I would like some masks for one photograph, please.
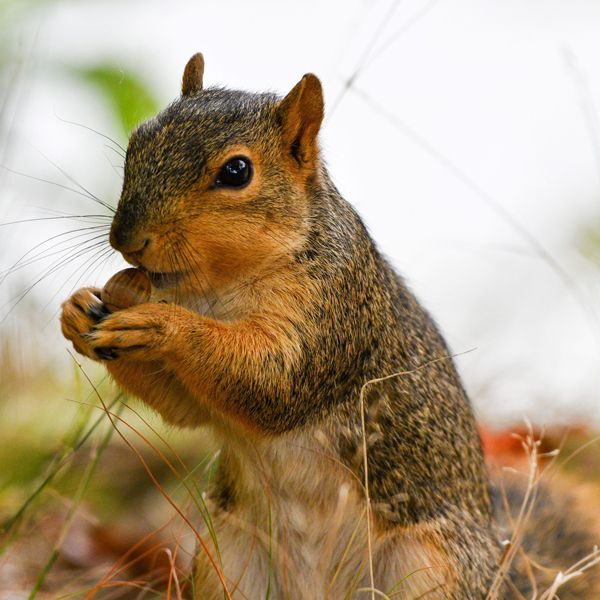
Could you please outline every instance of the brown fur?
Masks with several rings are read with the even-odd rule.
[[[202,87],[203,60],[194,57],[183,75],[183,97],[132,133],[127,153],[123,191],[111,230],[111,243],[132,263],[153,273],[153,301],[97,319],[99,301],[90,290],[79,291],[63,305],[63,332],[81,353],[97,360],[99,351],[116,383],[154,407],[167,421],[184,426],[210,425],[222,445],[219,473],[208,499],[219,542],[220,559],[229,590],[237,597],[264,598],[268,588],[272,598],[343,598],[346,592],[371,586],[368,565],[360,396],[366,381],[401,372],[405,374],[368,385],[364,391],[375,588],[408,598],[483,599],[497,568],[501,550],[493,519],[488,482],[472,411],[447,348],[434,323],[379,252],[357,214],[336,190],[319,156],[317,136],[323,115],[322,89],[315,75],[306,75],[283,100],[276,96]],[[217,187],[214,179],[224,161],[241,154],[253,160],[255,177],[243,190]],[[203,553],[199,553],[195,586],[199,598],[223,598],[221,586]]]

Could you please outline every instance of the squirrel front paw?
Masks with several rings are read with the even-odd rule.
[[[62,332],[66,339],[70,340],[77,352],[94,360],[111,360],[117,356],[112,348],[93,348],[86,338],[94,329],[109,313],[100,299],[101,289],[89,287],[80,289],[76,292],[62,304],[61,323]]]
[[[129,361],[161,361],[169,357],[181,341],[178,332],[190,325],[190,321],[193,317],[190,312],[177,306],[158,303],[146,303],[127,308],[110,314],[95,326],[91,332],[83,334],[87,344],[97,352],[109,349],[115,354],[110,358],[117,358]]]

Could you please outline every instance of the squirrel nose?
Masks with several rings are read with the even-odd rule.
[[[151,236],[145,232],[133,234],[119,227],[112,227],[110,233],[110,243],[113,248],[125,255],[135,258],[141,258],[145,250],[151,242]]]

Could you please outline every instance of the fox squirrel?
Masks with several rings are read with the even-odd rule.
[[[222,445],[218,472],[208,497],[215,537],[205,540],[217,566],[201,550],[196,559],[194,588],[198,598],[338,598],[376,593],[398,598],[484,599],[503,556],[499,493],[490,484],[471,407],[445,343],[433,321],[377,249],[359,216],[334,187],[320,155],[317,139],[324,112],[322,88],[316,75],[307,74],[286,96],[203,87],[204,60],[199,53],[191,58],[184,71],[181,98],[132,132],[126,156],[123,189],[110,232],[110,244],[153,283],[151,301],[108,314],[97,288],[80,289],[63,304],[62,330],[78,352],[104,364],[118,385],[158,411],[167,422],[186,427],[210,426]],[[555,519],[558,532],[532,544],[554,575],[592,550],[595,538],[564,511]],[[517,560],[500,597],[522,598],[537,586]],[[600,598],[599,580],[591,576],[574,580],[561,589],[561,598]],[[364,483],[367,474],[370,512],[366,510]],[[539,576],[538,585],[549,577],[547,569]],[[518,506],[519,490],[510,495]]]

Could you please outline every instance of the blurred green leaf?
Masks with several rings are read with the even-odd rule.
[[[123,134],[127,137],[129,133],[137,124],[158,112],[158,103],[153,94],[137,75],[110,64],[100,64],[95,66],[76,68],[74,72],[81,79],[99,90],[110,105],[121,127]]]
[[[578,243],[580,252],[590,260],[600,265],[600,222],[594,223],[596,224],[587,225],[581,229],[579,236]]]

